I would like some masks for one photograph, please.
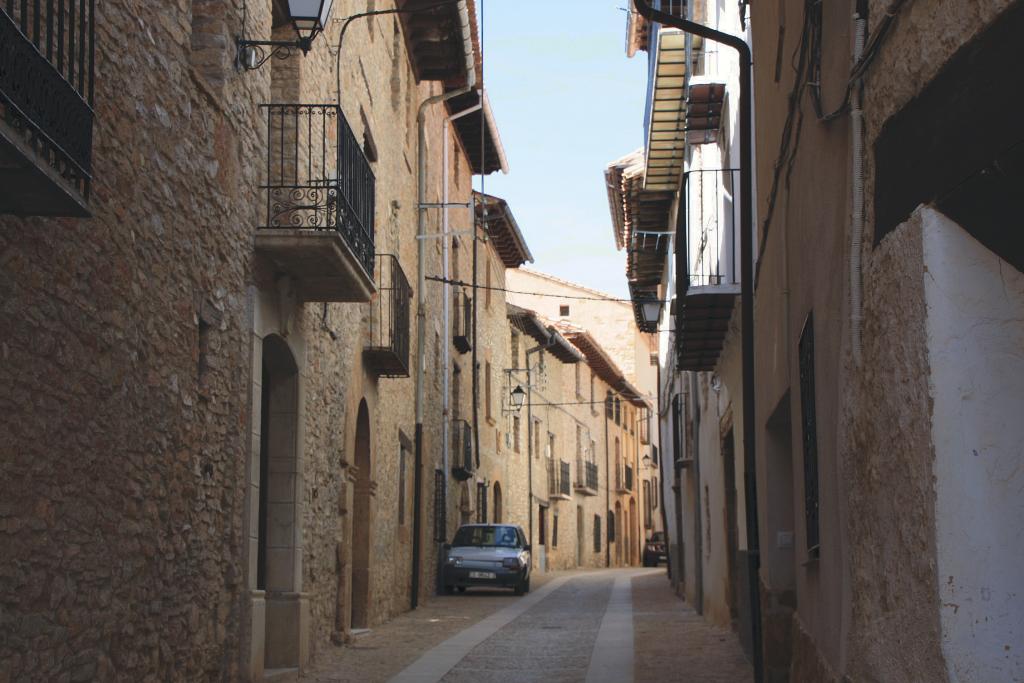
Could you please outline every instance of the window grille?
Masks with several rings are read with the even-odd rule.
[[[813,314],[809,314],[800,337],[798,350],[799,360],[800,391],[803,446],[804,486],[806,533],[806,540],[809,557],[818,557],[820,543],[819,528],[819,483],[816,423]]]
[[[446,534],[446,503],[444,474],[443,470],[435,469],[434,492],[434,541],[438,543],[443,543],[447,541]]]
[[[595,553],[600,552],[602,547],[601,540],[601,519],[599,515],[594,515],[593,526],[593,548]]]
[[[554,514],[552,519],[551,542],[552,547],[556,547],[558,544],[558,520],[559,518],[557,514]]]
[[[609,543],[614,542],[615,540],[615,514],[612,510],[608,510],[608,516],[607,539]]]
[[[483,524],[487,523],[487,485],[481,482],[477,484],[477,522]]]

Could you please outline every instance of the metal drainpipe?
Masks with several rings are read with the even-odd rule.
[[[703,615],[703,559],[702,483],[700,473],[700,429],[701,415],[698,397],[696,373],[687,373],[690,385],[688,392],[692,408],[693,430],[694,437],[693,446],[693,463],[695,484],[694,511],[693,515],[695,542],[695,604],[697,613]]]
[[[418,141],[417,156],[417,223],[417,357],[415,399],[414,494],[411,605],[412,610],[418,606],[420,577],[422,520],[423,417],[424,413],[425,371],[426,356],[425,347],[426,299],[425,295],[426,237],[426,209],[425,205],[427,160],[426,155],[425,113],[427,108],[471,91],[476,85],[475,57],[472,46],[471,32],[465,2],[460,0],[458,4],[462,26],[467,84],[462,88],[425,99],[419,106],[417,116]],[[444,474],[446,500],[447,502],[447,469]]]
[[[532,388],[530,362],[530,355],[537,352],[541,352],[554,345],[554,335],[549,332],[549,338],[545,343],[526,350],[525,359],[527,375],[527,396],[528,446],[527,450],[528,458],[528,504],[527,508],[528,518],[528,543],[533,546],[533,486],[532,465],[533,455],[532,451],[533,441],[532,398]],[[531,551],[531,563],[535,556]]]
[[[743,38],[716,30],[702,24],[678,17],[653,9],[647,0],[634,0],[638,14],[651,21],[692,33],[737,51],[740,70],[740,159],[741,191],[741,295],[744,470],[748,556],[748,571],[754,674],[755,683],[761,683],[764,679],[760,607],[758,518],[756,484],[755,430],[755,396],[753,269],[753,208],[752,185],[752,57],[750,48]]]
[[[606,527],[604,533],[605,539],[606,567],[611,567],[611,546],[610,542],[612,525],[610,502],[610,490],[612,483],[612,477],[610,469],[608,412],[607,393],[603,408],[604,418],[604,434],[606,461],[606,513],[605,517],[606,523]]]

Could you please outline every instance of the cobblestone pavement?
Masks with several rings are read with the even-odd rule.
[[[670,681],[684,683],[726,683],[753,681],[753,672],[740,647],[737,635],[728,629],[711,626],[702,617],[672,593],[665,572],[661,570],[635,576],[632,580],[632,588],[635,646],[635,682]]]
[[[509,683],[555,682],[576,683],[616,683],[678,681],[689,683],[731,683],[751,680],[752,675],[734,633],[708,625],[671,592],[663,570],[630,569],[568,572],[533,577],[533,591],[521,599],[504,592],[470,590],[467,594],[434,598],[416,610],[356,638],[353,643],[323,656],[319,665],[301,678],[316,683],[380,682]]]

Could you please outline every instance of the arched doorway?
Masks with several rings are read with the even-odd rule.
[[[301,560],[297,548],[299,515],[295,502],[299,500],[298,489],[297,429],[298,425],[298,368],[286,341],[277,335],[269,335],[262,340],[262,357],[258,508],[258,524],[256,589],[265,591],[264,654],[264,668],[269,669],[299,666],[298,631],[300,627],[300,608],[295,598],[301,587]]]
[[[360,402],[356,423],[354,460],[357,470],[355,486],[352,543],[352,572],[351,623],[352,628],[365,628],[369,627],[370,565],[371,511],[370,496],[372,473],[370,427],[368,408],[365,399]]]
[[[493,522],[498,524],[502,523],[502,493],[500,484],[495,481],[493,488]]]
[[[630,565],[634,565],[638,564],[638,556],[639,545],[637,537],[637,509],[635,499],[631,498],[629,502],[629,508],[628,529],[626,533],[627,551],[627,560]]]

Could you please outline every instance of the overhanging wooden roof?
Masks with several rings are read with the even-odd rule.
[[[397,0],[397,7],[404,11],[398,15],[401,23],[414,74],[417,81],[443,81],[448,87],[460,87],[466,83],[466,60],[458,2],[454,0],[446,4],[441,4],[436,0]],[[477,67],[478,85],[480,84],[480,53],[474,0],[467,0],[467,5]]]
[[[646,323],[642,314],[642,304],[644,300],[658,297],[658,288],[663,277],[671,238],[671,214],[675,193],[668,191],[644,189],[645,164],[642,150],[638,150],[608,165],[605,175],[617,249],[627,248],[626,274],[637,323],[641,330],[647,332],[654,331],[651,324]]]
[[[559,328],[563,333],[582,354],[590,368],[607,384],[629,402],[639,407],[649,407],[641,392],[628,381],[623,373],[595,339],[587,331],[580,328],[574,328],[564,324],[559,324]]]
[[[495,196],[474,192],[475,204],[478,220],[483,221],[485,231],[506,268],[517,268],[528,262],[532,263],[534,259],[506,201]],[[483,213],[486,208],[486,221]]]
[[[450,115],[454,115],[478,105],[482,105],[480,109],[455,119],[453,126],[461,144],[467,155],[474,174],[490,174],[497,171],[508,172],[507,160],[486,92],[481,93],[479,89],[447,100],[446,105]]]
[[[560,361],[569,364],[576,363],[584,360],[584,356],[553,326],[547,324],[536,312],[511,304],[507,304],[507,317],[515,328],[530,336],[539,344],[550,344],[548,351]]]

